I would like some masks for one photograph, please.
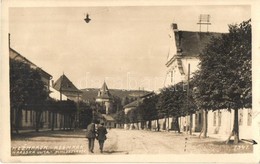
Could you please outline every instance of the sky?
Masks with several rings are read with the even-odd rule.
[[[178,24],[178,29],[186,31],[198,31],[199,27],[197,23],[200,14],[208,14],[211,16],[209,30],[211,32],[228,32],[228,24],[240,23],[251,18],[250,12],[250,6],[213,6],[144,6],[92,7],[45,7],[10,8],[9,13],[9,31],[11,35],[11,47],[31,61],[53,76],[54,82],[64,73],[75,85],[78,89],[89,88],[100,88],[105,80],[109,88],[118,89],[134,89],[157,90],[163,87],[166,73],[166,67],[165,65],[170,45],[169,42],[170,25],[174,22]],[[84,20],[86,13],[89,13],[91,20],[87,25]]]

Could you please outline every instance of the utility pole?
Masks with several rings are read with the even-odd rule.
[[[189,112],[189,89],[190,75],[190,64],[188,64],[188,73],[187,88],[187,109]],[[189,132],[191,136],[192,134],[192,113],[190,113],[190,119]]]

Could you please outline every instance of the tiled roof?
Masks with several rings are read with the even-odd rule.
[[[180,47],[182,55],[187,56],[198,56],[203,50],[210,41],[211,38],[214,37],[220,37],[221,35],[221,33],[208,32],[201,32],[183,31],[177,31],[174,33],[178,33],[179,35],[179,40],[177,40],[178,38],[176,37],[175,36],[176,42],[176,43],[178,42],[179,43],[179,47],[176,48],[179,49]]]
[[[71,81],[63,74],[53,85],[53,88],[57,90],[58,91],[62,91],[77,92],[81,92],[81,91],[77,89]]]

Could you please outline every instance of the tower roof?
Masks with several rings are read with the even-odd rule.
[[[111,97],[111,95],[107,86],[105,82],[104,82],[99,92],[98,93],[97,98],[102,99],[110,99]]]
[[[57,90],[58,91],[62,91],[77,92],[81,92],[81,91],[77,89],[71,81],[63,74],[53,85],[53,88]]]

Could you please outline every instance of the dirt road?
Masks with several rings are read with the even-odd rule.
[[[142,130],[134,130],[112,129],[107,131],[108,133],[104,148],[104,155],[133,154],[203,154],[208,153],[212,154],[219,153],[251,153],[253,150],[253,146],[242,142],[237,145],[226,145],[224,141],[214,138],[199,139],[197,136],[185,134],[180,134],[173,132],[158,132]],[[35,132],[16,135],[12,138],[11,144],[12,148],[12,155],[50,155],[73,154],[89,154],[87,146],[88,142],[85,136],[85,130],[79,130],[77,131],[58,131],[50,132],[52,131],[36,133]],[[100,154],[97,139],[95,143],[94,155]]]

